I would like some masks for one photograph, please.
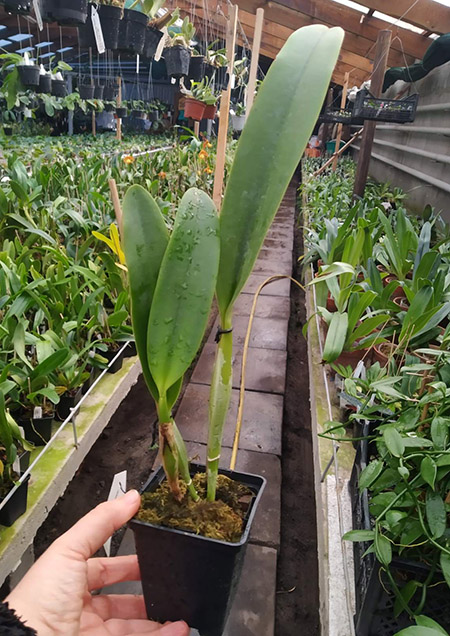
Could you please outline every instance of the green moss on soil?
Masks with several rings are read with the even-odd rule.
[[[181,502],[177,502],[173,497],[167,482],[163,482],[154,492],[144,494],[137,518],[142,521],[190,532],[210,538],[231,542],[238,542],[242,534],[244,518],[250,504],[253,494],[247,487],[223,475],[219,475],[216,501],[212,502],[206,501],[206,473],[198,473],[192,479],[200,498],[199,502],[194,502],[187,492],[185,484],[181,484],[184,495]]]

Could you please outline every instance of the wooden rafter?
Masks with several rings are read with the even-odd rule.
[[[412,6],[412,0],[363,0],[363,4],[371,10],[380,12],[395,18],[400,18],[404,21],[430,32],[440,34],[450,32],[450,8],[432,0],[419,0],[418,3]]]

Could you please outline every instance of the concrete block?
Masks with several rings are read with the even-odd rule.
[[[276,296],[259,296],[256,307],[255,317],[278,319],[288,320],[290,315],[290,299],[286,297]],[[252,307],[254,295],[251,294],[241,293],[234,306],[233,315],[235,316],[249,316]]]
[[[248,354],[246,376],[246,390],[284,394],[285,386],[286,362],[286,352],[273,349],[250,348]],[[204,384],[210,384],[214,361],[216,345],[207,342],[200,357],[192,376],[192,382]],[[233,388],[239,388],[240,382],[242,358],[242,349],[236,348],[233,355],[234,362],[233,383]]]
[[[287,319],[280,319],[264,318],[256,316],[253,319],[249,345],[251,347],[286,350],[288,323]],[[237,315],[233,319],[233,341],[235,346],[240,347],[244,346],[245,339],[248,328],[249,317]],[[217,318],[207,342],[214,343],[219,321]]]
[[[273,258],[272,260],[264,259],[258,260],[253,269],[253,272],[257,274],[263,274],[267,278],[271,276],[278,275],[285,275],[292,276],[292,260],[280,260]]]
[[[290,279],[280,279],[268,285],[262,289],[260,295],[283,296],[290,296]],[[259,287],[267,278],[267,276],[262,274],[251,274],[245,287],[244,288],[244,293],[255,293]]]
[[[281,455],[282,424],[283,412],[283,397],[279,395],[246,391],[245,395],[243,417],[239,448],[253,451]],[[207,443],[209,386],[205,385],[189,383],[176,414],[176,422],[185,441]],[[225,426],[223,441],[224,446],[231,447],[233,443],[239,400],[239,393],[238,389],[233,389],[230,407]]]

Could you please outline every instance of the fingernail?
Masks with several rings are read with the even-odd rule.
[[[137,500],[140,500],[140,496],[137,490],[133,489],[128,491],[122,496],[122,498],[125,503],[129,504],[130,506],[136,504]]]

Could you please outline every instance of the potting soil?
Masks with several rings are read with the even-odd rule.
[[[210,538],[232,542],[238,542],[242,534],[244,519],[254,494],[247,487],[223,475],[218,475],[216,501],[212,502],[206,500],[206,473],[198,473],[193,478],[193,483],[200,498],[198,502],[193,501],[188,492],[184,481],[179,484],[184,494],[181,502],[176,501],[171,492],[168,483],[164,482],[153,492],[143,493],[141,507],[137,516],[139,520],[154,524],[191,532]]]

